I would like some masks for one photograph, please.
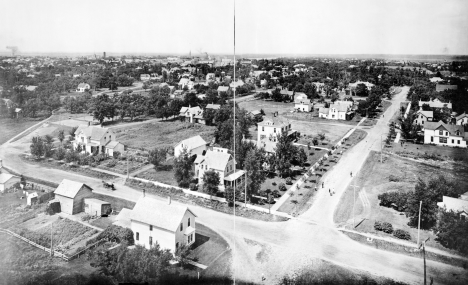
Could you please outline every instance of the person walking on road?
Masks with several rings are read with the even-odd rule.
[[[322,182],[322,188],[324,188],[324,182]]]
[[[353,177],[352,172],[351,170],[350,175],[350,177]]]
[[[330,196],[332,196],[331,189],[329,187],[329,192]]]

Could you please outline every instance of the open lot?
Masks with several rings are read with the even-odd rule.
[[[280,116],[285,114],[294,110],[294,103],[288,103],[271,101],[271,100],[266,101],[262,100],[254,100],[252,101],[242,102],[238,104],[240,108],[242,108],[248,111],[259,110],[263,109],[266,115],[267,115],[271,116],[274,112],[278,112]]]
[[[32,126],[38,123],[44,119],[43,117],[34,119],[30,118],[22,118],[17,120],[15,119],[4,118],[0,119],[0,145],[4,143],[16,135],[27,129]]]
[[[392,223],[394,229],[402,229],[408,231],[411,236],[411,241],[415,242],[417,238],[417,228],[412,228],[407,225],[408,220],[405,215],[391,208],[384,207],[379,205],[378,195],[385,192],[398,190],[406,192],[413,191],[418,178],[426,180],[440,174],[444,175],[452,179],[456,179],[464,188],[468,187],[468,172],[466,166],[454,165],[451,167],[439,167],[402,158],[392,155],[384,155],[383,163],[380,163],[380,153],[375,152],[371,152],[365,164],[351,185],[356,185],[356,201],[355,205],[356,223],[356,230],[364,232],[369,232],[381,236],[391,237],[392,236],[379,231],[375,231],[373,227],[375,221],[380,221]],[[334,220],[338,225],[352,227],[353,221],[353,202],[354,198],[353,187],[350,185],[341,198],[340,204],[335,213]],[[431,231],[421,230],[421,240],[431,237],[427,245],[445,249],[435,241],[436,235]],[[396,181],[389,181],[390,174],[396,177]]]
[[[215,127],[198,124],[192,124],[173,119],[175,120],[160,121],[143,124],[135,126],[121,127],[116,129],[115,132],[120,142],[132,148],[143,148],[149,150],[155,147],[162,148],[168,148],[172,149],[179,142],[190,137],[198,135],[202,136],[207,142],[210,142],[214,136]]]
[[[139,173],[134,176],[140,178],[141,178],[149,180],[156,181],[174,186],[178,186],[178,184],[176,180],[175,181],[173,166],[174,162],[173,159],[169,159],[161,164],[157,171],[153,166],[149,169]]]
[[[448,147],[444,146],[427,145],[421,144],[416,144],[408,142],[402,145],[393,143],[386,147],[387,151],[395,153],[401,156],[416,159],[430,159],[435,161],[439,163],[445,164],[446,160],[462,162],[468,163],[468,149]]]

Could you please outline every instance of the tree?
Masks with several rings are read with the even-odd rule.
[[[271,97],[273,101],[277,102],[281,102],[283,101],[283,97],[279,89],[276,89],[272,91],[272,93]]]
[[[192,170],[192,166],[194,159],[194,157],[188,152],[186,148],[183,148],[183,149],[179,156],[174,159],[174,176],[180,187],[188,187],[194,174]]]
[[[361,83],[356,86],[355,92],[357,96],[367,96],[368,94],[368,90],[365,84]]]
[[[30,146],[31,154],[37,158],[38,159],[42,156],[43,156],[45,152],[45,148],[43,140],[41,137],[33,137],[32,139],[32,143]]]
[[[185,267],[188,263],[189,259],[188,257],[191,251],[190,246],[189,246],[186,244],[182,244],[177,248],[175,253],[176,259],[179,263],[180,266]]]
[[[74,139],[75,137],[75,133],[78,128],[79,127],[72,127],[71,131],[70,129],[69,131],[69,135]]]
[[[90,114],[92,114],[94,119],[98,120],[101,125],[106,117],[110,119],[114,117],[115,115],[116,105],[107,94],[102,94],[93,99],[89,111]]]
[[[43,142],[44,141],[43,149],[44,147],[44,156],[47,157],[51,157],[53,152],[52,153],[53,143],[53,137],[49,135],[45,135]]]
[[[419,179],[413,192],[408,193],[407,203],[405,213],[410,220],[407,225],[413,226],[417,226],[418,224],[420,200],[422,201],[421,214],[421,228],[429,229],[435,225],[437,218],[438,207],[437,202],[442,201],[443,196],[455,197],[456,198],[463,192],[462,187],[453,180],[450,180],[442,175],[438,175],[429,180],[427,183],[421,179]]]
[[[444,246],[448,248],[457,250],[464,254],[468,254],[468,219],[461,219],[460,213],[458,213],[451,211],[440,210],[438,214],[437,227],[436,225],[437,236],[436,241],[440,242]]]
[[[64,132],[64,130],[62,129],[60,130],[59,131],[58,136],[58,140],[59,140],[62,145],[63,143],[63,141],[65,137]]]
[[[161,161],[164,161],[166,158],[167,150],[165,149],[159,148],[155,148],[149,151],[148,162],[154,165],[154,169],[157,171],[159,168]]]
[[[297,149],[292,143],[292,139],[288,135],[287,131],[283,130],[281,134],[277,136],[277,142],[275,150],[275,163],[276,169],[281,177],[288,176],[290,175],[291,160],[296,156]]]
[[[220,182],[220,178],[219,173],[212,170],[209,170],[204,173],[203,178],[203,187],[204,191],[210,195],[210,200],[212,195],[216,194],[219,190],[218,185],[219,187]]]
[[[157,242],[149,249],[137,244],[134,249],[129,249],[125,244],[114,250],[99,249],[91,252],[88,257],[91,266],[97,268],[100,273],[106,276],[112,277],[116,282],[137,283],[158,284],[162,284],[169,274],[170,262],[173,258],[172,253],[167,249],[162,250]]]
[[[294,163],[302,167],[304,167],[304,166],[307,161],[308,156],[303,148],[299,148],[301,149],[295,151]]]
[[[418,125],[414,124],[414,114],[413,112],[409,112],[406,118],[402,117],[399,118],[401,129],[401,133],[403,137],[404,138],[408,140],[417,138],[417,134],[421,129],[422,128]]]
[[[266,161],[266,153],[263,148],[257,149],[259,148],[253,148],[247,152],[244,163],[244,168],[246,172],[247,194],[249,196],[257,194],[261,186],[266,180],[267,174],[264,170],[264,165]]]
[[[227,201],[229,206],[233,206],[234,204],[234,196],[236,201],[237,201],[241,200],[242,194],[245,186],[243,183],[238,185],[237,184],[236,188],[229,186],[225,188],[225,197]]]

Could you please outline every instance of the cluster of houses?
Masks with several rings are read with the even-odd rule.
[[[110,156],[113,156],[115,152],[123,153],[125,149],[124,145],[118,141],[112,129],[96,126],[84,125],[80,125],[75,132],[75,139],[72,143],[74,149],[77,149],[78,145],[80,145],[84,153],[93,154],[102,154]]]
[[[418,104],[419,109],[415,115],[414,124],[421,126],[424,138],[424,144],[431,144],[435,145],[456,147],[467,148],[468,132],[465,131],[465,126],[468,125],[468,115],[465,113],[457,116],[456,113],[452,112],[452,102],[444,103],[437,99],[427,101],[419,101]],[[451,113],[450,123],[444,123],[443,121],[435,122],[433,110],[447,108]],[[423,110],[423,106],[428,106],[430,110]]]
[[[172,204],[169,196],[167,202],[144,196],[144,194],[136,203],[132,210],[125,208],[122,209],[116,218],[114,224],[128,228],[132,230],[134,235],[135,244],[144,246],[149,249],[157,243],[164,249],[169,249],[173,254],[179,246],[186,245],[190,245],[195,242],[196,226],[196,216],[192,210],[185,206]],[[54,192],[55,198],[48,203],[51,204],[59,203],[60,212],[70,215],[74,215],[84,213],[94,216],[108,215],[113,212],[112,205],[108,202],[94,198],[93,189],[84,183],[64,179],[59,185]]]

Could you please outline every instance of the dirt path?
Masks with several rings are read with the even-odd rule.
[[[237,217],[194,205],[188,205],[198,216],[197,221],[206,225],[220,234],[229,244],[233,254],[232,272],[238,280],[260,283],[261,273],[268,277],[268,283],[275,283],[283,276],[310,265],[313,260],[322,259],[339,265],[364,271],[368,273],[414,284],[421,284],[423,273],[422,259],[376,249],[352,240],[335,228],[333,221],[333,213],[338,204],[340,196],[351,181],[349,171],[356,172],[363,164],[370,150],[379,148],[380,134],[388,122],[392,112],[398,109],[400,100],[406,96],[407,88],[396,96],[392,105],[385,114],[385,120],[381,119],[374,128],[370,129],[367,138],[345,153],[333,170],[325,175],[325,189],[332,185],[337,194],[331,197],[326,190],[317,194],[317,199],[312,208],[297,219],[286,222],[265,222]],[[103,188],[101,180],[56,169],[50,169],[23,162],[17,155],[29,150],[29,138],[25,137],[15,142],[0,146],[0,156],[6,166],[25,174],[59,183],[64,178],[85,183],[94,189],[94,192],[125,199],[131,201],[136,201],[143,193],[123,185],[123,179],[118,179],[115,192]],[[468,284],[468,277],[463,269],[428,260],[427,265],[428,276],[433,276],[436,284],[441,284],[447,280]],[[164,201],[164,197],[153,196]],[[456,280],[457,276],[465,280]],[[181,203],[174,201],[175,205]]]

